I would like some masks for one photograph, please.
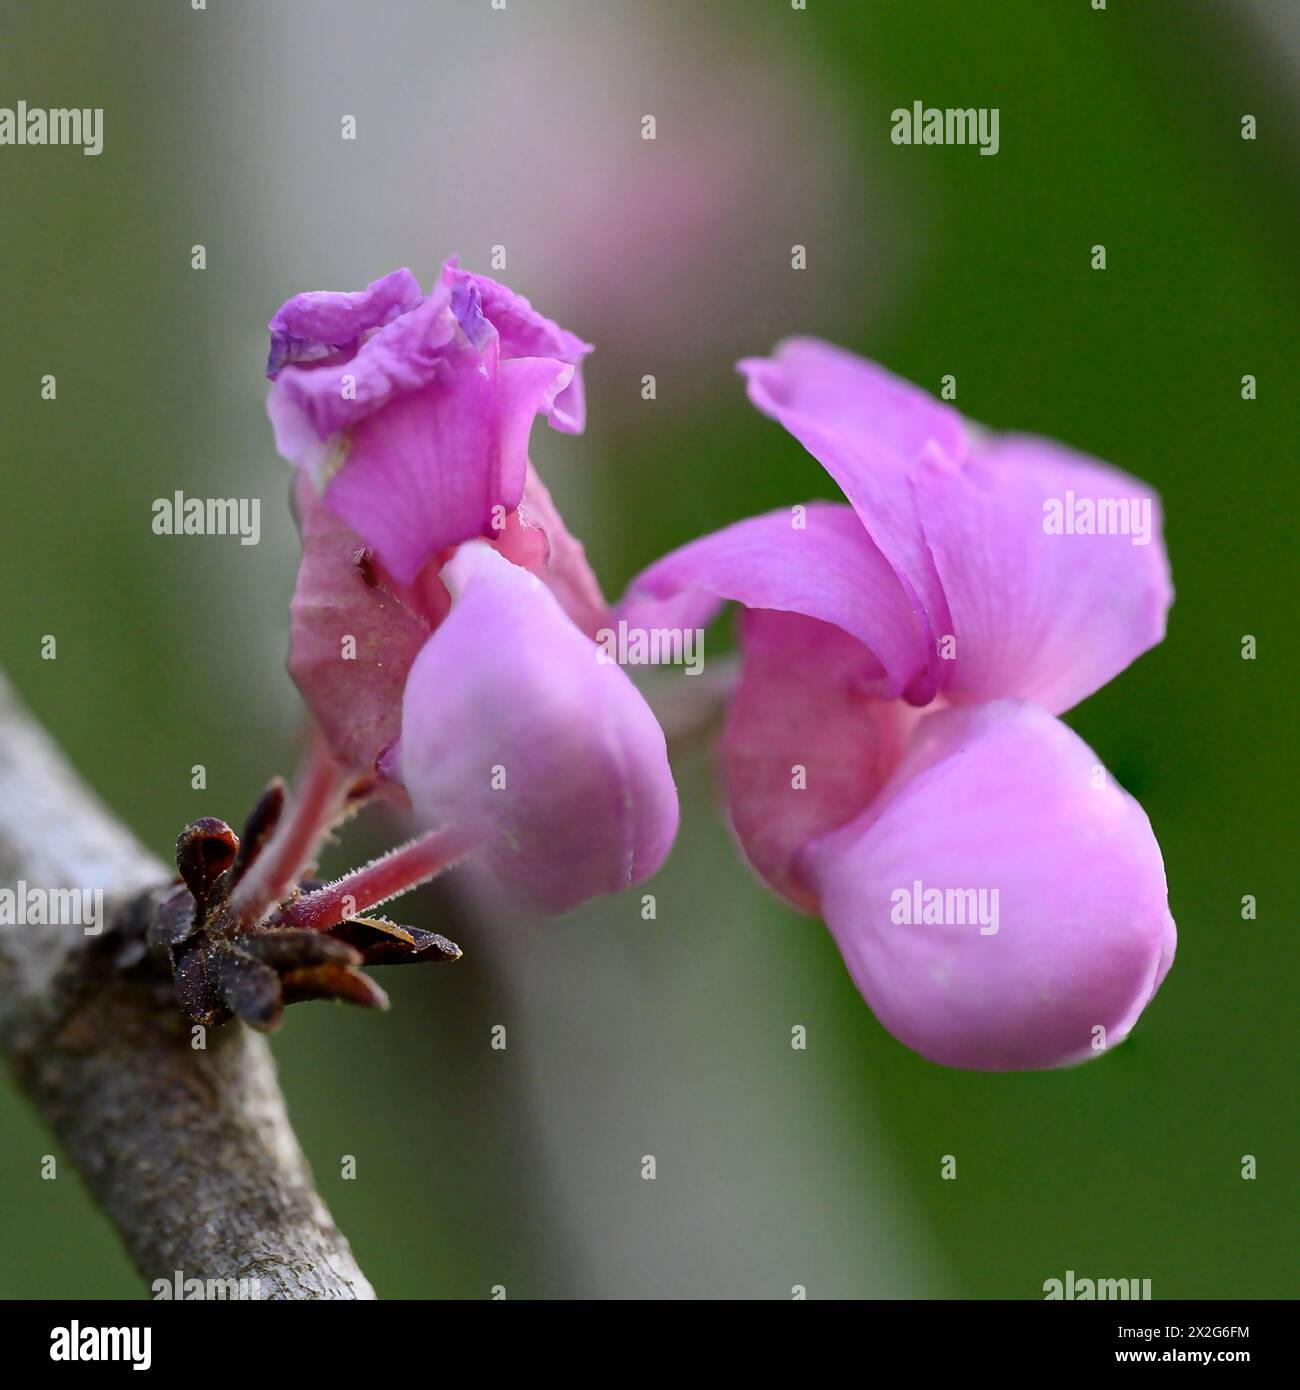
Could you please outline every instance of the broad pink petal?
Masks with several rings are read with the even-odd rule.
[[[738,626],[744,653],[740,677],[728,708],[721,753],[724,788],[733,829],[751,866],[774,892],[805,912],[817,913],[817,897],[800,868],[800,853],[811,840],[855,819],[883,784],[902,755],[906,728],[916,714],[900,702],[876,699],[868,692],[879,686],[880,667],[866,647],[839,628],[796,614],[757,609],[743,612]]]
[[[483,543],[464,545],[442,571],[453,598],[450,614],[428,640],[410,672],[403,703],[399,771],[417,812],[433,826],[455,828],[480,841],[479,861],[510,894],[547,912],[560,913],[597,894],[618,891],[654,873],[667,855],[677,828],[678,806],[662,732],[645,702],[620,668],[600,662],[598,647],[575,628],[545,584]]]
[[[1031,698],[1058,714],[1099,688],[1162,638],[1172,594],[1158,499],[1145,483],[1046,440],[1022,436],[996,437],[976,451],[961,470],[936,459],[918,464],[916,480],[925,533],[949,605],[956,657],[947,667],[944,688],[950,700],[983,700],[1007,696]],[[1149,525],[1144,544],[1133,534],[1049,534],[1044,507],[1072,501],[1095,505],[1100,499],[1123,499],[1131,526]]]
[[[397,739],[400,731],[401,699],[408,672],[430,631],[429,624],[416,612],[403,604],[362,560],[363,542],[320,501],[308,476],[299,473],[295,484],[295,504],[302,535],[303,553],[291,606],[291,648],[289,670],[324,734],[336,761],[359,771],[371,772],[380,753]]]
[[[426,387],[401,395],[352,428],[344,462],[324,492],[327,504],[364,538],[400,582],[411,583],[430,556],[442,548],[494,532],[494,525],[520,504],[526,475],[528,436],[537,413],[569,377],[572,367],[549,359],[518,359],[497,365],[495,339],[481,353],[467,343],[446,355],[443,369]]]
[[[878,664],[870,687],[880,696],[898,696],[927,670],[929,652],[924,630],[895,575],[868,537],[851,509],[835,503],[811,503],[805,510],[806,527],[795,528],[789,508],[748,519],[694,541],[668,555],[634,578],[617,612],[631,627],[688,629],[707,626],[725,601],[735,601],[747,607],[795,613],[837,626],[866,647]]]
[[[941,711],[921,721],[908,754],[883,792],[859,820],[810,846],[806,868],[853,978],[878,1019],[898,1039],[933,1062],[988,1071],[1065,1066],[1097,1055],[1099,1040],[1111,1048],[1128,1034],[1172,963],[1176,939],[1160,852],[1143,809],[1100,769],[1096,755],[1066,726],[1029,701],[1001,701]],[[997,932],[982,933],[979,921],[941,925],[896,920],[918,884],[924,889],[998,891]]]

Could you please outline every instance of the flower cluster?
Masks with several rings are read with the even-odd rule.
[[[1084,1059],[1124,1038],[1170,967],[1175,939],[1159,849],[1143,812],[1058,717],[1160,640],[1172,595],[1155,498],[1134,479],[1042,439],[982,434],[940,401],[854,356],[813,340],[788,340],[769,358],[741,362],[752,403],[783,425],[830,474],[846,501],[813,502],[743,521],[686,545],[643,571],[612,611],[527,456],[536,417],[565,433],[583,429],[582,342],[501,285],[450,263],[427,296],[403,269],[354,294],[299,294],[271,320],[270,411],[279,450],[293,463],[303,556],[293,603],[290,668],[320,728],[328,774],[283,836],[292,842],[232,893],[233,914],[249,922],[268,909],[279,929],[337,928],[376,901],[466,856],[521,904],[549,914],[647,879],[668,856],[679,818],[663,731],[643,696],[594,641],[611,620],[632,634],[705,627],[728,602],[739,606],[740,670],[728,694],[720,759],[729,814],[745,858],[775,894],[826,921],[862,994],[883,1025],[908,1046],[943,1065],[990,1069],[1053,1067]],[[295,897],[293,877],[344,789],[405,795],[428,836],[334,887]],[[1062,527],[1045,520],[1081,500],[1094,524]]]

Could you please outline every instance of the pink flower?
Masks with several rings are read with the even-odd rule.
[[[399,582],[410,583],[437,550],[499,530],[505,515],[519,507],[526,481],[528,440],[533,419],[542,413],[558,431],[580,433],[586,418],[579,363],[592,347],[534,311],[528,302],[494,281],[459,270],[453,257],[427,297],[408,269],[397,270],[356,294],[321,292],[295,295],[273,316],[267,373],[274,384],[267,404],[281,455],[308,470],[331,511],[360,535]]]
[[[463,844],[519,904],[554,913],[651,876],[668,855],[679,813],[662,730],[623,671],[601,662],[593,636],[608,616],[598,583],[527,458],[528,433],[538,412],[563,432],[581,430],[584,411],[578,363],[589,347],[496,282],[460,271],[449,261],[435,290],[424,298],[408,271],[394,272],[357,295],[309,294],[290,300],[272,319],[270,412],[281,451],[299,467],[294,494],[304,553],[293,600],[290,669],[339,766],[404,787],[417,812],[437,834],[436,854],[411,853],[400,863],[419,873]]]
[[[701,627],[729,600],[740,604],[741,673],[728,709],[722,744],[723,776],[732,823],[748,860],[771,888],[798,908],[824,916],[860,989],[882,1023],[908,1046],[940,1064],[986,1069],[1045,1068],[1084,1060],[1125,1037],[1168,970],[1176,944],[1160,852],[1142,809],[1100,769],[1094,754],[1056,718],[1161,639],[1172,596],[1156,498],[1136,479],[1042,439],[980,435],[955,411],[871,364],[820,342],[791,339],[770,358],[741,362],[753,403],[783,424],[834,477],[850,504],[819,503],[745,520],[666,556],[632,582],[620,613],[633,628]]]

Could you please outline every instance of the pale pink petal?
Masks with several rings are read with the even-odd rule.
[[[1175,939],[1160,851],[1142,808],[1101,770],[1095,754],[1066,726],[1029,701],[1000,701],[942,711],[921,721],[909,752],[882,793],[859,820],[810,845],[804,865],[854,980],[880,1022],[905,1045],[943,1065],[990,1070],[1046,1068],[1082,1061],[1123,1041],[1173,962]],[[997,892],[996,933],[981,929],[992,924],[991,897],[981,919],[976,900],[963,899],[964,922],[956,920],[956,898],[946,924],[897,920],[915,900],[917,884],[923,890]]]
[[[794,337],[779,342],[771,357],[744,359],[737,367],[748,380],[751,401],[763,412],[785,424],[787,418],[813,421],[847,440],[866,436],[887,448],[901,460],[913,460],[934,448],[953,461],[960,461],[967,448],[966,429],[960,413],[922,389],[865,358],[816,338]]]
[[[480,844],[477,860],[512,897],[549,913],[560,913],[597,894],[620,891],[657,871],[677,832],[678,808],[663,735],[649,708],[620,668],[601,662],[599,649],[571,623],[546,585],[481,542],[462,546],[442,572],[453,599],[451,610],[415,660],[404,695],[398,767],[415,809],[430,825],[462,831]]]

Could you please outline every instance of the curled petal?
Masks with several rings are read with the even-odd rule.
[[[852,509],[834,503],[811,503],[804,509],[806,526],[794,527],[789,509],[754,517],[697,540],[662,558],[632,581],[618,613],[633,628],[706,627],[724,601],[735,601],[748,608],[779,610],[834,625],[860,643],[875,659],[875,674],[865,678],[872,692],[888,698],[898,696],[928,669],[929,654],[925,633],[892,569],[869,539]],[[873,663],[858,661],[863,671]]]
[[[832,476],[856,511],[866,531],[897,576],[923,630],[929,655],[927,669],[907,695],[914,704],[925,704],[933,697],[942,675],[935,641],[951,630],[944,593],[925,542],[912,481],[912,465],[919,457],[932,456],[959,462],[966,454],[966,436],[961,416],[917,388],[854,355],[813,339],[792,339],[781,343],[772,358],[743,360],[737,366],[747,380],[749,398],[757,408],[783,425]]]
[[[599,649],[573,626],[546,585],[481,542],[462,547],[442,572],[454,600],[449,614],[425,644],[410,673],[403,701],[399,770],[416,810],[430,825],[456,829],[480,843],[476,857],[503,887],[522,902],[552,913],[562,912],[599,893],[616,892],[651,875],[664,860],[677,830],[678,806],[661,730],[641,696],[619,667],[603,663]]]
[[[1100,770],[1095,754],[1067,727],[1030,702],[999,701],[941,711],[922,720],[906,756],[886,788],[859,820],[812,844],[806,869],[852,976],[878,1019],[898,1039],[933,1062],[988,1071],[1045,1068],[1080,1062],[1125,1038],[1172,963],[1176,939],[1159,848],[1141,806]],[[938,889],[942,906],[924,895]]]
[[[744,359],[737,368],[746,377],[750,399],[758,408],[799,437],[795,424],[814,423],[851,446],[855,440],[868,439],[881,444],[897,457],[908,462],[935,448],[951,461],[960,461],[966,451],[966,429],[960,413],[920,388],[864,358],[818,339],[795,337],[779,342],[771,357]]]
[[[1162,536],[1160,502],[1148,486],[1131,477],[1044,439],[1010,435],[990,440],[959,470],[939,460],[919,465],[916,482],[926,537],[947,599],[956,640],[955,661],[946,665],[945,691],[950,699],[978,701],[1002,697],[1029,697],[1056,714],[1065,711],[1104,684],[1162,638],[1173,594]],[[1103,527],[1123,521],[1123,530],[1096,535],[1098,520]]]
[[[281,395],[305,420],[320,442],[366,419],[402,393],[418,390],[441,374],[446,355],[459,327],[450,309],[450,295],[444,287],[437,287],[428,298],[371,334],[353,353],[337,354],[309,365],[287,365],[278,373],[271,395]]]
[[[410,270],[403,267],[371,283],[362,292],[310,292],[296,295],[284,303],[268,324],[271,339],[266,375],[273,379],[287,364],[310,362],[355,349],[363,336],[416,307],[423,297],[417,280]]]
[[[573,366],[575,370],[547,404],[544,412],[553,428],[566,433],[581,433],[585,424],[585,404],[580,362],[594,347],[533,309],[529,301],[491,278],[458,269],[454,257],[444,265],[442,281],[452,289],[453,305],[464,323],[477,315],[492,325],[500,338],[502,361],[523,357],[551,358]]]

